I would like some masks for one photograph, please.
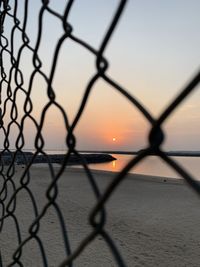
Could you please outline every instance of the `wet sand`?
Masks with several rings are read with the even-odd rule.
[[[178,266],[199,266],[200,256],[200,197],[181,180],[167,179],[160,177],[155,177],[129,174],[116,190],[106,205],[107,216],[106,229],[116,244],[128,266]],[[95,198],[87,177],[82,169],[67,168],[58,181],[58,195],[56,202],[59,206],[64,217],[72,252],[92,230],[88,222],[88,215],[96,202]],[[41,221],[38,234],[44,246],[49,266],[55,267],[59,265],[65,257],[62,234],[55,208],[50,205]],[[74,266],[103,267],[113,267],[117,265],[108,247],[100,235],[98,236],[74,262]],[[31,179],[28,186],[33,194],[40,213],[48,202],[45,194],[51,180],[48,168],[43,165],[36,165],[31,168],[30,175]],[[23,240],[30,236],[28,230],[34,218],[33,207],[29,194],[24,188],[17,193],[17,205],[14,213],[20,226],[21,238]],[[17,245],[16,227],[12,216],[8,216],[4,221],[3,229],[0,235],[0,244],[3,266],[7,266],[12,260],[12,255]],[[25,267],[44,266],[36,239],[32,239],[23,246],[21,261]],[[97,171],[92,172],[102,193],[117,173]],[[18,165],[16,174],[13,180],[18,188],[20,187],[19,180],[24,169]],[[13,192],[10,183],[8,189],[8,198]],[[55,166],[55,171],[58,172],[60,166]]]

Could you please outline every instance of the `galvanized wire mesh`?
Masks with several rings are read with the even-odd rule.
[[[11,220],[15,229],[18,243],[14,245],[14,254],[9,256],[9,266],[25,266],[23,260],[24,249],[33,241],[38,245],[38,256],[42,261],[43,266],[50,266],[46,252],[47,248],[40,236],[42,220],[50,210],[54,210],[58,219],[64,247],[65,256],[59,266],[74,266],[74,261],[85,249],[88,245],[93,243],[97,236],[101,236],[103,240],[109,247],[116,262],[116,266],[126,266],[125,260],[122,259],[121,254],[105,227],[107,214],[105,208],[108,200],[115,190],[125,178],[129,170],[149,155],[154,154],[161,158],[172,168],[183,177],[196,192],[200,192],[199,182],[192,178],[183,167],[169,157],[160,147],[164,139],[164,133],[161,127],[165,121],[181,103],[196,87],[200,80],[200,71],[196,74],[178,96],[157,119],[152,116],[134,96],[129,94],[127,90],[107,75],[108,65],[104,53],[123,11],[127,1],[121,0],[118,5],[98,50],[94,49],[91,45],[73,34],[73,28],[68,21],[69,14],[73,11],[74,0],[67,1],[65,11],[61,14],[51,8],[48,0],[42,0],[37,20],[37,35],[35,45],[30,44],[31,36],[28,36],[26,29],[30,0],[23,0],[23,14],[20,20],[18,16],[19,0],[0,0],[0,7],[1,32],[0,41],[0,56],[1,78],[0,84],[1,102],[1,112],[0,129],[3,142],[3,149],[1,153],[1,159],[0,174],[1,178],[0,199],[0,208],[1,212],[0,227],[1,232],[5,229],[7,222]],[[76,147],[76,138],[74,131],[78,124],[92,90],[99,79],[102,79],[136,107],[152,126],[149,135],[149,146],[131,160],[120,173],[116,175],[114,179],[101,194],[92,173]],[[59,181],[72,152],[81,159],[89,183],[96,198],[96,203],[88,216],[92,229],[76,248],[72,250],[65,220],[57,200],[59,196]],[[73,121],[69,123],[67,114],[62,106],[56,99],[56,90],[52,85],[59,54],[64,41],[69,39],[92,54],[96,59],[96,72],[91,78],[86,88],[79,108]],[[44,150],[45,140],[42,134],[42,129],[48,112],[52,107],[56,107],[62,115],[67,133],[66,142],[68,148],[63,164],[56,173],[48,156]],[[38,54],[42,36],[43,22],[47,13],[53,16],[62,23],[63,33],[57,41],[55,50],[52,56],[53,62],[48,76],[42,69],[42,62]],[[50,182],[44,196],[46,200],[42,203],[37,203],[36,198],[31,186],[31,167],[35,159],[40,154],[44,155],[48,163]],[[42,77],[46,84],[48,101],[42,110],[40,120],[36,119],[32,113],[33,105],[31,97],[33,82],[38,76]],[[21,192],[25,192],[32,204],[33,218],[30,223],[25,234],[21,232],[20,219],[17,215],[18,202]],[[27,160],[27,156],[24,152],[25,141],[24,134],[24,126],[27,121],[31,121],[36,130],[34,144],[35,151],[31,160]],[[24,74],[20,68],[21,58],[26,50],[32,55],[32,66],[33,70],[28,81],[28,86],[24,82]],[[21,156],[26,164],[22,172],[16,180],[16,160],[17,154]],[[10,131],[15,126],[18,130],[14,153],[11,149]],[[23,115],[19,116],[17,101],[18,95],[23,95],[24,99],[23,106]],[[11,24],[10,31],[4,27],[6,20]],[[20,44],[16,45],[16,34],[20,34]],[[0,266],[4,266],[1,254]],[[9,158],[7,163],[5,157]]]

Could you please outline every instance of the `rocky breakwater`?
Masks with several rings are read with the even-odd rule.
[[[34,153],[30,152],[16,152],[18,153],[10,152],[3,152],[5,153],[0,153],[1,155],[1,164],[9,165],[10,164],[14,161],[15,163],[19,165],[23,165],[27,164],[32,161],[33,164],[47,163],[51,162],[52,163],[62,164],[64,160],[66,155],[64,154],[52,154],[46,155],[40,154],[34,157]],[[81,158],[73,154],[71,154],[67,162],[67,165],[80,165],[84,160],[87,164],[92,163],[100,163],[109,162],[117,159],[112,156],[113,155],[107,154],[81,154]]]

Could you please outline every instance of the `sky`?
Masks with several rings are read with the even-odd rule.
[[[107,74],[141,102],[151,113],[156,119],[159,115],[199,69],[200,48],[200,39],[199,30],[200,20],[199,16],[200,0],[170,0],[166,1],[158,0],[129,0],[104,54],[109,63]],[[138,110],[123,96],[100,78],[94,86],[80,121],[75,129],[75,133],[77,140],[77,148],[83,150],[120,150],[129,151],[141,149],[147,146],[150,124]],[[70,40],[66,39],[61,48],[53,81],[53,85],[57,102],[61,104],[68,116],[70,124],[73,121],[88,83],[96,72],[95,57],[84,48]],[[101,1],[87,0],[75,0],[68,20],[72,26],[74,35],[87,42],[96,49],[99,49],[106,31],[120,0],[105,0]],[[167,120],[163,126],[166,138],[163,147],[167,150],[200,150],[200,86],[195,91]],[[46,12],[44,17],[42,38],[39,50],[39,56],[43,62],[42,69],[48,76],[51,69],[54,51],[59,37],[63,34],[62,25],[58,19]],[[45,149],[65,149],[66,132],[62,115],[58,109],[52,107],[47,113],[42,133],[45,139]],[[41,116],[41,112],[48,101],[46,90],[46,85],[42,77],[38,75],[34,80],[31,96],[33,104],[33,114],[39,123]],[[27,30],[31,46],[35,45],[38,28],[38,13],[41,6],[41,0],[29,1],[29,12]],[[30,76],[33,70],[32,55],[26,48],[21,56],[20,67],[24,75],[24,89],[28,88]],[[32,122],[27,119],[24,130],[25,140],[27,149],[33,147],[36,131]],[[51,0],[49,6],[62,15],[66,4],[64,0]],[[17,101],[19,108],[19,123],[23,112],[23,105],[26,97],[20,91],[17,95]],[[16,140],[17,130],[13,124],[10,134],[13,147]],[[16,43],[14,52],[16,56],[21,43],[20,35],[16,33],[15,38]],[[23,14],[23,1],[19,1],[18,16],[22,18]],[[4,24],[9,29],[13,24],[9,17]],[[5,119],[9,122],[9,114]]]

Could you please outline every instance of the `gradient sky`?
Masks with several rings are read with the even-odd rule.
[[[171,101],[197,71],[199,67],[200,51],[199,16],[200,0],[170,0],[166,1],[158,0],[129,0],[121,19],[105,52],[105,56],[109,62],[108,74],[134,96],[156,117]],[[83,115],[75,131],[77,138],[77,148],[82,149],[90,149],[135,150],[144,148],[148,141],[149,124],[137,109],[115,90],[100,79],[94,87]],[[70,40],[66,40],[61,49],[53,83],[58,102],[64,107],[71,123],[76,113],[87,84],[96,71],[95,66],[95,57],[83,48]],[[166,139],[164,148],[168,150],[200,150],[200,87],[187,99],[165,123]],[[74,35],[86,41],[96,49],[98,49],[119,1],[111,0],[96,1],[92,0],[76,0],[70,14],[69,21],[73,27]],[[44,20],[43,35],[41,46],[39,50],[39,55],[43,63],[43,71],[48,74],[52,63],[52,57],[58,37],[63,33],[60,21],[47,13]],[[62,116],[59,111],[54,108],[48,112],[43,131],[48,149],[65,149],[66,130],[64,129]],[[46,94],[46,86],[39,74],[33,85],[32,98],[34,106],[33,115],[40,121],[40,112],[48,100]],[[31,45],[35,44],[38,23],[37,19],[41,1],[30,1],[27,32],[31,39]],[[24,51],[20,66],[25,76],[25,88],[28,84],[29,77],[32,70],[32,56],[29,51]],[[36,133],[31,123],[27,121],[25,128],[27,147],[31,147]],[[50,6],[62,14],[66,1],[50,0]],[[18,99],[19,105],[24,102],[24,97],[19,94]],[[19,17],[23,12],[22,5],[18,11]]]

